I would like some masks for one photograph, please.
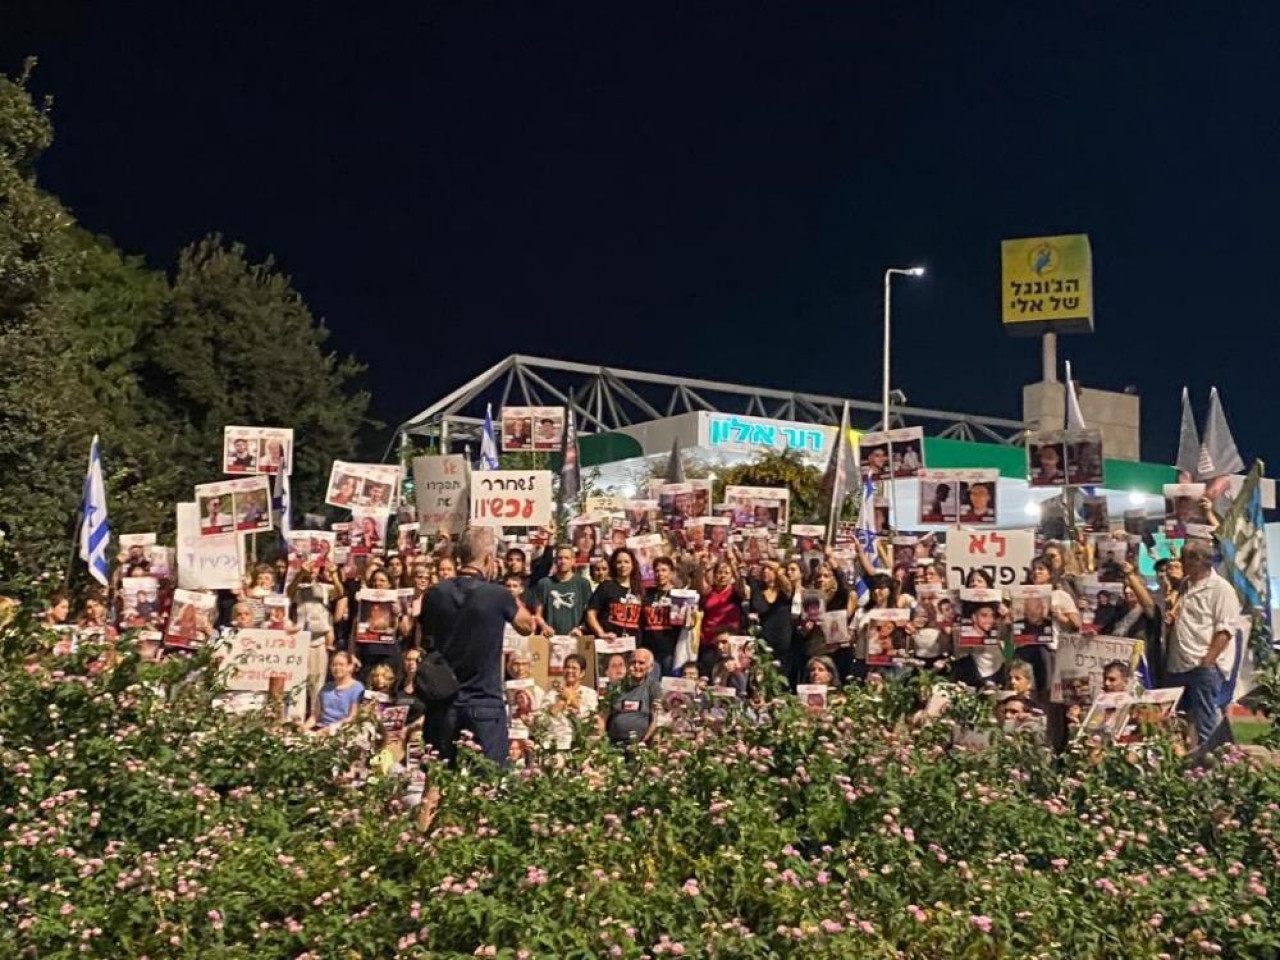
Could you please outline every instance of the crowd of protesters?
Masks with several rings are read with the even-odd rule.
[[[791,688],[840,687],[913,670],[933,670],[955,682],[993,693],[1002,723],[1041,719],[1051,741],[1061,746],[1081,719],[1080,709],[1050,699],[1051,664],[1061,635],[1091,632],[1142,641],[1147,686],[1179,688],[1192,737],[1209,740],[1221,722],[1220,694],[1231,668],[1239,605],[1232,587],[1213,571],[1214,546],[1211,540],[1187,540],[1178,555],[1157,559],[1153,585],[1127,559],[1116,572],[1114,590],[1087,602],[1081,585],[1099,567],[1090,537],[1047,541],[1030,568],[1028,583],[1049,586],[1051,629],[1044,642],[1013,649],[1006,643],[967,648],[956,643],[956,621],[936,616],[945,570],[937,536],[920,537],[911,561],[903,563],[887,545],[799,550],[747,561],[732,542],[686,548],[670,536],[667,549],[650,558],[651,583],[642,583],[637,556],[623,545],[586,555],[544,530],[547,547],[510,546],[472,529],[458,537],[437,536],[418,551],[372,553],[357,565],[291,563],[287,557],[253,565],[240,590],[218,592],[215,631],[260,627],[307,631],[311,638],[304,724],[323,736],[345,727],[373,703],[378,712],[396,707],[399,728],[444,757],[452,756],[458,736],[468,733],[486,755],[503,764],[537,749],[564,749],[579,736],[603,736],[622,745],[647,740],[672,720],[664,709],[664,677],[693,684],[692,700],[709,709],[731,697],[764,714],[764,696],[752,658],[770,660]],[[117,590],[87,597],[74,615],[65,594],[50,598],[44,625],[62,633],[72,626],[112,640],[125,627],[164,624],[171,584],[162,575],[152,592],[121,617]],[[633,638],[634,646],[604,661],[592,685],[590,657],[572,652],[545,686],[535,681],[522,636],[598,639]],[[406,598],[389,640],[361,642],[353,629],[360,592],[398,590]],[[902,610],[903,656],[890,663],[870,663],[878,611]],[[1138,681],[1129,663],[1115,662],[1104,671],[1103,693],[1131,690]],[[988,612],[994,627],[1007,635],[1013,622],[1006,591]],[[121,555],[116,577],[148,577],[147,562]],[[148,656],[166,656],[165,634],[146,632],[142,640]],[[693,616],[676,617],[676,595],[697,591]],[[972,571],[967,587],[994,587],[982,570]]]

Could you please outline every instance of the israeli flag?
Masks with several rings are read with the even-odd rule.
[[[291,522],[290,518],[291,510],[290,483],[289,476],[282,463],[280,470],[275,474],[272,509],[279,513],[279,529],[283,540],[287,540],[291,532]]]
[[[497,445],[493,426],[491,404],[486,406],[486,414],[484,420],[480,451],[480,470],[497,470],[499,465]]]
[[[91,575],[104,586],[108,585],[108,561],[107,554],[110,538],[105,491],[99,452],[99,439],[96,434],[92,441],[88,469],[83,488],[81,511],[80,544],[80,558],[88,565]]]

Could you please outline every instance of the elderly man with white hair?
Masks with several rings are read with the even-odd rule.
[[[1239,599],[1233,586],[1213,570],[1213,549],[1210,541],[1195,539],[1185,542],[1181,555],[1184,578],[1175,601],[1166,615],[1167,684],[1185,687],[1180,706],[1189,716],[1201,744],[1207,742],[1222,720],[1218,699],[1231,668],[1234,655],[1233,643],[1241,610]]]

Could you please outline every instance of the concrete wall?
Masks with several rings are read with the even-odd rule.
[[[1141,458],[1140,437],[1140,398],[1135,395],[1078,387],[1081,410],[1088,427],[1102,429],[1104,455],[1108,458],[1137,461]],[[1023,386],[1023,420],[1042,429],[1061,429],[1065,423],[1065,388],[1063,384],[1041,382]]]

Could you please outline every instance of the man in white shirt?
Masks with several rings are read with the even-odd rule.
[[[1212,569],[1213,549],[1209,540],[1187,540],[1182,551],[1183,582],[1179,593],[1166,618],[1169,630],[1167,644],[1167,684],[1185,688],[1180,707],[1186,711],[1196,730],[1198,742],[1205,743],[1223,719],[1218,699],[1233,662],[1234,652],[1233,642],[1241,609],[1235,588]]]

